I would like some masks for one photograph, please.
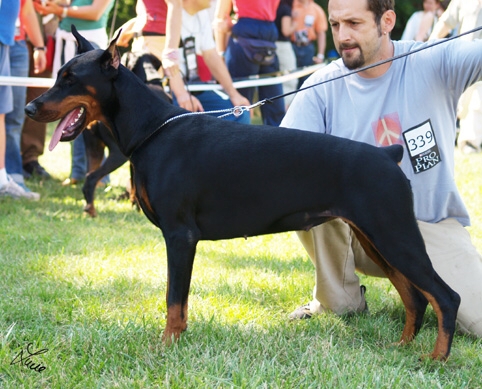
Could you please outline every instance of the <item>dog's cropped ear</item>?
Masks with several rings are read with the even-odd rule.
[[[122,31],[122,29],[120,29],[116,37],[111,41],[107,50],[108,51],[109,51],[111,55],[112,61],[110,65],[117,69],[121,63],[121,58],[120,53],[117,46],[116,47],[116,43]]]
[[[72,34],[73,34],[77,41],[77,54],[79,54],[94,50],[94,48],[90,42],[86,40],[83,36],[80,35],[75,26],[72,23],[71,28]]]
[[[114,70],[113,77],[117,76],[117,71],[121,63],[121,59],[119,51],[116,45],[115,46],[116,39],[111,41],[111,42],[108,48],[104,52],[100,59],[102,68],[107,71]]]

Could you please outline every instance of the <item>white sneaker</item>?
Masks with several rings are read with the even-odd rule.
[[[7,184],[0,188],[0,197],[7,197],[5,196],[11,197],[15,199],[20,199],[22,198],[34,201],[38,201],[40,198],[40,194],[35,192],[27,192],[20,186],[9,176],[7,176],[8,181]]]

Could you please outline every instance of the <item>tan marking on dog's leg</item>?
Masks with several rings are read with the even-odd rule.
[[[404,345],[410,343],[415,338],[417,330],[416,327],[416,311],[412,297],[409,291],[411,285],[405,277],[401,273],[394,269],[392,269],[393,273],[388,277],[397,290],[405,307],[406,314],[404,327],[399,341],[396,345]]]
[[[84,208],[84,212],[92,218],[97,217],[97,213],[95,208],[94,205],[95,204],[89,203]]]
[[[385,273],[397,290],[405,307],[406,315],[405,323],[400,340],[396,345],[403,345],[409,343],[415,338],[416,332],[416,311],[412,297],[409,292],[411,284],[398,270],[394,268],[384,259],[371,242],[357,227],[350,223],[355,234],[366,253]]]
[[[187,326],[187,320],[188,308],[186,303],[184,309],[180,304],[176,304],[168,307],[167,316],[167,322],[162,339],[165,344],[169,345],[175,342],[179,339],[181,333],[186,330]]]
[[[436,313],[438,322],[438,333],[433,352],[427,356],[432,359],[437,360],[444,361],[448,358],[453,337],[454,335],[447,332],[443,325],[443,319],[444,317],[441,309],[437,302],[432,295],[422,291],[422,292],[432,306],[435,313]]]

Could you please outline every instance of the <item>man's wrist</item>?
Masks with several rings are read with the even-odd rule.
[[[323,61],[325,58],[324,54],[320,53],[318,53],[317,56],[317,58]]]
[[[37,47],[33,47],[33,51],[44,51],[47,49],[43,46],[35,46]]]

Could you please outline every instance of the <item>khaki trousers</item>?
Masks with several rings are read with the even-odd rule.
[[[316,227],[307,232],[303,231],[298,232],[298,236],[315,266],[316,272],[316,283],[313,294],[314,299],[310,303],[310,310],[315,313],[330,310],[338,314],[363,311],[365,305],[364,296],[361,295],[359,279],[355,271],[372,276],[385,277],[384,273],[366,254],[349,226],[339,218]],[[461,303],[456,321],[462,331],[482,337],[482,258],[472,243],[468,232],[456,219],[447,219],[438,223],[418,222],[430,258],[436,271],[446,283],[461,296]]]

